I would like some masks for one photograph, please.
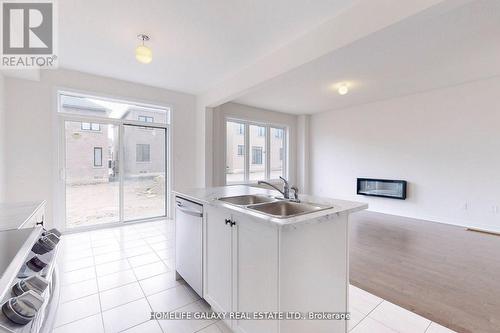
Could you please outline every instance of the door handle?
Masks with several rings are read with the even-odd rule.
[[[232,223],[230,219],[225,219],[225,224],[227,225]]]
[[[182,206],[178,204],[177,207],[180,211],[188,215],[199,217],[202,217],[203,215],[203,213],[200,213],[200,212],[187,209]]]
[[[232,227],[237,224],[236,223],[235,221],[234,221],[230,221],[231,228]]]

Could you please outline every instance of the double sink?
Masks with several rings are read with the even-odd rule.
[[[286,199],[263,195],[239,195],[241,196],[220,197],[219,200],[227,203],[241,207],[276,218],[288,218],[316,212],[323,210],[329,209],[334,207],[311,203],[294,202]]]

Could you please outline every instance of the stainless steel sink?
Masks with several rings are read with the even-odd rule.
[[[291,217],[305,214],[312,213],[323,210],[332,208],[334,207],[310,203],[301,203],[286,201],[276,201],[274,202],[248,206],[247,208],[251,210],[266,214],[274,217],[281,218],[287,218]]]
[[[240,196],[235,196],[219,198],[219,200],[236,205],[241,206],[245,206],[257,204],[268,203],[273,202],[278,200],[272,197],[261,195],[242,195]]]

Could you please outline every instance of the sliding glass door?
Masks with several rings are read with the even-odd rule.
[[[123,197],[124,219],[125,221],[142,219],[166,215],[166,129],[162,128],[155,128],[140,126],[124,125],[124,170]]]
[[[169,109],[67,94],[60,94],[60,109],[61,147],[60,151],[61,171],[61,196],[60,211],[66,228],[93,227],[120,222],[135,221],[167,216],[168,191],[167,162]]]
[[[66,224],[67,228],[98,225],[120,221],[119,193],[120,189],[118,178],[119,168],[119,153],[118,149],[119,137],[118,126],[104,123],[90,122],[65,121],[64,126],[65,154],[65,164]]]

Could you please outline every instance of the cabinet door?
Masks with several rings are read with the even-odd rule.
[[[231,293],[232,263],[231,261],[232,229],[230,225],[226,225],[225,220],[231,217],[229,211],[221,208],[207,206],[206,213],[206,243],[205,292],[205,298],[215,311],[222,312],[231,311],[232,305]]]
[[[276,226],[256,221],[252,218],[244,215],[233,214],[233,219],[236,223],[233,227],[233,283],[234,287],[233,294],[234,311],[245,312],[253,312],[278,311],[278,230]],[[243,320],[232,322],[236,332],[247,333],[259,332],[264,333],[273,333],[278,331],[278,321],[262,320]]]

